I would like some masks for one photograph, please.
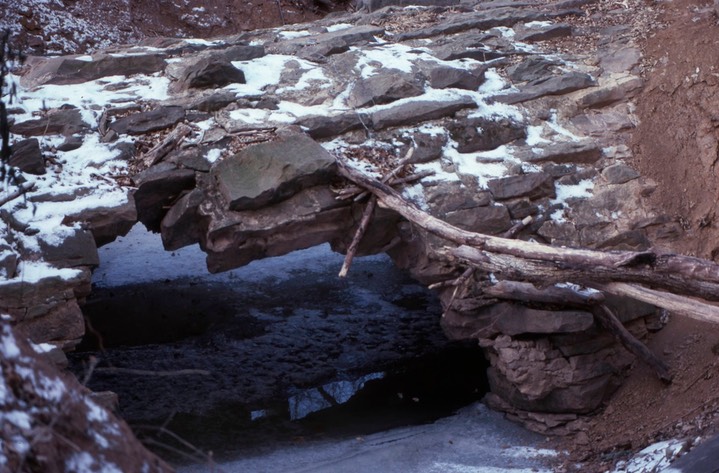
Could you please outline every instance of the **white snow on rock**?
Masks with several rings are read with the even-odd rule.
[[[619,462],[612,471],[606,473],[652,473],[662,471],[669,471],[664,469],[669,467],[670,463],[675,459],[683,452],[685,443],[677,439],[671,439],[652,444],[633,456],[632,459],[626,462]]]

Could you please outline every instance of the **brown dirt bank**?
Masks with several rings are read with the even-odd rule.
[[[657,214],[678,222],[680,230],[667,250],[717,260],[719,253],[719,223],[716,218],[719,183],[715,166],[719,156],[719,28],[713,2],[697,0],[650,2],[661,9],[660,20],[666,27],[651,32],[643,44],[645,88],[636,101],[640,123],[633,136],[634,167],[658,183],[650,201]],[[563,443],[560,447],[571,451],[570,461],[588,461],[580,471],[598,472],[605,471],[634,451],[661,439],[686,437],[688,444],[699,436],[705,438],[719,431],[719,327],[674,315],[665,329],[654,336],[648,346],[669,364],[675,376],[673,384],[667,386],[660,382],[646,366],[636,363],[628,378],[603,411],[593,419],[587,432]]]

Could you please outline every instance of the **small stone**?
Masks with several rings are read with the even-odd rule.
[[[622,184],[637,178],[641,175],[637,171],[626,165],[622,164],[615,164],[606,168],[602,171],[602,175],[609,184]]]
[[[16,143],[11,147],[11,153],[9,163],[12,166],[16,167],[22,171],[30,174],[39,175],[45,174],[46,170],[44,160],[40,148],[38,139],[34,138],[23,140]]]

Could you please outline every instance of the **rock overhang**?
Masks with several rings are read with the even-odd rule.
[[[185,81],[195,58],[175,42],[151,54],[162,58],[138,76],[121,80],[102,78],[86,84],[128,104],[147,91],[151,99],[107,115],[103,126],[89,103],[74,102],[84,120],[109,142],[116,137],[101,132],[104,126],[143,151],[139,136],[156,144],[181,120],[193,129],[149,174],[162,170],[162,178],[138,179],[135,199],[141,219],[162,233],[167,249],[197,243],[207,252],[210,271],[223,271],[254,260],[329,241],[338,249],[345,248],[361,213],[361,205],[336,199],[332,189],[334,154],[359,156],[356,164],[380,174],[410,147],[418,147],[414,171],[435,172],[405,191],[406,197],[432,212],[469,229],[501,234],[529,214],[535,219],[522,238],[541,238],[555,244],[606,244],[610,248],[642,241],[644,230],[632,235],[620,214],[641,216],[643,209],[631,207],[645,191],[643,180],[624,168],[623,156],[608,150],[622,140],[626,129],[604,133],[593,121],[597,110],[628,100],[641,79],[631,75],[619,78],[587,63],[551,52],[551,46],[521,43],[518,33],[528,42],[547,39],[533,35],[552,31],[551,25],[526,25],[577,13],[529,5],[472,12],[449,12],[434,23],[403,32],[389,30],[405,10],[372,13],[368,21],[383,20],[383,27],[357,25],[364,17],[340,18],[350,26],[271,42],[278,32],[263,32],[196,47],[244,72],[245,84],[212,84],[202,94],[169,88],[169,78]],[[516,397],[536,388],[537,379],[522,381],[508,361],[506,348],[544,337],[541,327],[505,327],[508,339],[477,333],[486,325],[479,294],[464,295],[441,319],[446,331],[460,337],[480,338],[496,367],[496,392],[527,409],[558,409],[556,401],[536,402],[540,396]],[[539,372],[554,372],[565,359],[567,368],[561,376],[547,375],[540,381],[551,399],[564,399],[571,412],[585,411],[610,390],[627,359],[613,359],[602,368],[587,369],[583,380],[569,376],[580,361],[570,349],[549,348],[542,341],[531,353],[558,353],[557,362],[540,365]],[[388,250],[419,279],[430,283],[448,276],[452,269],[438,267],[430,238],[385,210],[371,227],[362,252]],[[556,334],[585,334],[587,316],[566,314],[537,307]],[[145,117],[158,110],[164,125],[140,130],[134,139],[122,125]],[[583,382],[595,375],[586,406],[575,404]],[[113,145],[86,139],[77,151],[89,153],[88,143],[108,151]],[[624,198],[609,202],[602,179],[619,188],[607,191]],[[247,57],[228,52],[232,47],[253,52]],[[123,54],[117,50],[89,70]],[[299,165],[293,160],[302,155],[313,164]],[[115,106],[108,100],[95,103],[112,111]],[[557,25],[554,35],[568,33],[564,25]],[[272,174],[279,186],[262,182]],[[441,296],[448,305],[451,293],[443,289]],[[77,132],[92,136],[95,131],[84,128]],[[18,114],[17,126],[30,121]],[[512,310],[519,314],[526,309],[516,305]],[[188,150],[201,150],[190,159]],[[142,89],[143,80],[155,88]],[[469,53],[455,50],[462,44]]]

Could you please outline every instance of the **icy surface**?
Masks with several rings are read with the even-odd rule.
[[[530,433],[502,418],[501,414],[489,411],[484,405],[478,403],[463,409],[457,414],[428,425],[401,428],[344,441],[321,441],[308,443],[219,465],[226,473],[236,473],[252,471],[271,471],[281,473],[364,473],[373,471],[387,473],[443,473],[452,472],[493,473],[548,473],[552,471],[546,462],[556,456],[557,452],[539,447],[542,437]],[[198,465],[178,469],[182,473],[196,473],[208,471],[207,467]],[[502,448],[511,444],[513,448]]]

